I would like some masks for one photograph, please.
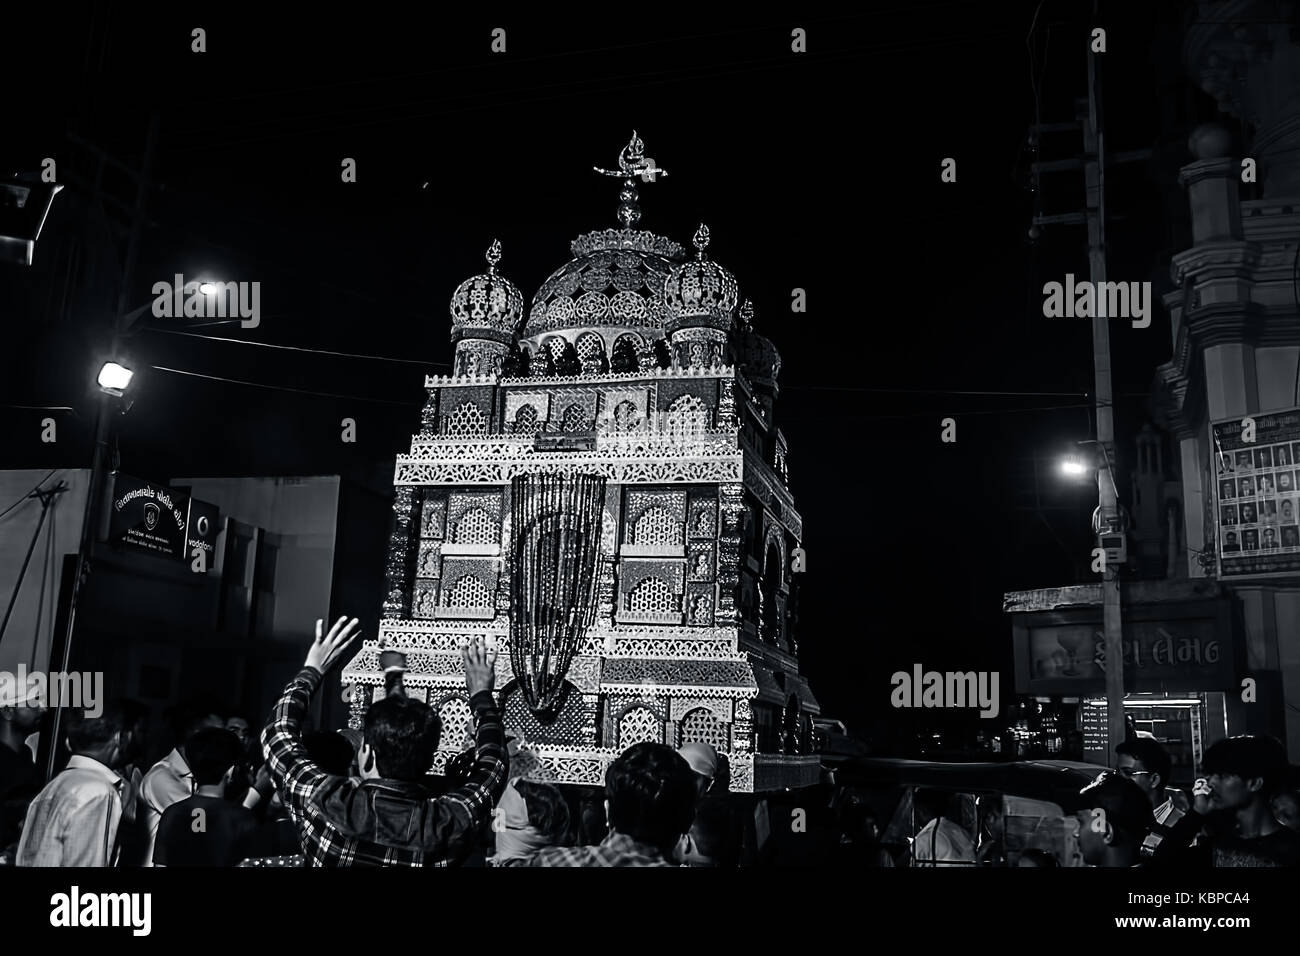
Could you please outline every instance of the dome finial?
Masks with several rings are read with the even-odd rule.
[[[496,275],[496,267],[502,256],[502,247],[499,239],[494,238],[486,253],[485,258],[489,265],[489,275]]]
[[[595,171],[603,175],[624,178],[617,217],[623,228],[629,230],[640,221],[641,210],[636,201],[639,197],[634,187],[634,178],[639,177],[645,182],[655,182],[658,175],[668,175],[667,171],[658,167],[653,159],[644,155],[644,143],[634,129],[629,143],[620,152],[617,171],[593,167]]]
[[[701,223],[695,233],[693,240],[693,244],[697,250],[697,257],[702,260],[706,257],[705,251],[710,243],[710,231],[706,224]]]

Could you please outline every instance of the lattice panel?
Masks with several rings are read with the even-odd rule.
[[[602,688],[606,690],[617,687],[708,688],[719,696],[733,696],[755,692],[757,688],[752,667],[746,662],[689,660],[664,660],[620,658],[605,661],[602,675]]]
[[[438,714],[442,724],[442,736],[440,742],[441,749],[460,751],[472,714],[469,704],[464,698],[452,697],[443,702],[438,709]]]
[[[452,587],[444,591],[443,606],[455,609],[493,608],[492,591],[475,575],[464,575],[458,579]]]
[[[567,432],[580,431],[586,428],[588,424],[584,408],[579,404],[573,404],[564,409],[560,425],[561,430]]]
[[[639,545],[673,545],[680,544],[682,540],[682,528],[678,520],[664,508],[652,507],[647,509],[638,517],[634,526],[632,543]]]
[[[638,613],[672,613],[678,611],[677,597],[667,583],[656,577],[645,578],[627,597],[627,610]]]
[[[512,687],[505,697],[504,710],[505,725],[511,731],[522,736],[530,743],[573,745],[596,742],[595,699],[589,700],[572,684],[568,683],[562,705],[552,721],[544,722],[528,708],[522,694]]]
[[[620,561],[620,585],[624,595],[630,593],[648,577],[658,577],[668,582],[672,591],[679,594],[684,590],[684,561],[670,557],[664,558],[625,558]]]
[[[486,435],[488,431],[488,425],[487,418],[476,404],[469,402],[465,402],[456,407],[451,413],[445,416],[443,423],[443,433],[452,436],[465,437]]]
[[[454,544],[499,544],[501,539],[498,523],[487,511],[481,508],[472,508],[464,513],[456,523],[454,531]]]
[[[503,444],[496,447],[483,443],[457,451],[443,460],[429,454],[398,457],[395,482],[400,485],[508,485],[515,475],[542,472],[561,474],[596,474],[614,483],[656,485],[681,483],[702,484],[740,481],[744,473],[743,456],[725,441],[716,442],[717,449],[693,449],[689,455],[665,448],[632,446],[620,448],[617,443],[594,453],[542,454]]]
[[[502,515],[502,491],[494,492],[451,492],[448,510],[448,524],[454,527],[466,512],[475,509],[484,510],[492,517],[493,521],[499,523]]]
[[[539,417],[537,408],[530,404],[524,404],[516,413],[512,422],[514,431],[518,433],[535,433],[539,427]]]
[[[635,707],[623,713],[618,726],[618,746],[624,750],[640,742],[663,743],[663,722],[647,707]]]
[[[583,367],[584,371],[597,372],[601,370],[605,354],[604,344],[602,338],[594,332],[586,332],[579,336],[576,343],[576,350]]]
[[[679,442],[698,440],[704,433],[708,426],[709,412],[703,401],[694,395],[687,394],[679,397],[671,404],[666,414],[665,431],[675,440]]]
[[[681,722],[679,730],[679,745],[693,742],[709,744],[721,751],[727,751],[730,746],[730,729],[728,725],[718,720],[711,710],[704,708],[698,708],[687,714]]]

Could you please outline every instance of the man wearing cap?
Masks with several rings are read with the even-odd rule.
[[[12,865],[28,805],[40,789],[40,781],[30,748],[26,744],[26,738],[38,729],[43,711],[35,676],[30,676],[20,687],[15,675],[0,672],[0,865]]]
[[[678,753],[689,765],[694,775],[698,799],[702,799],[708,792],[717,776],[719,764],[718,753],[714,747],[706,743],[692,742],[684,745],[678,749]]]

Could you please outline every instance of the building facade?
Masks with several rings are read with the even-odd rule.
[[[622,179],[617,227],[585,233],[571,243],[572,257],[541,284],[525,316],[523,295],[498,269],[502,246],[491,243],[487,271],[462,282],[451,298],[454,375],[426,378],[428,399],[409,453],[398,457],[384,620],[348,667],[354,726],[381,687],[380,649],[407,654],[406,687],[438,709],[445,728],[435,770],[460,749],[468,713],[458,647],[464,637],[492,636],[500,643],[498,694],[508,728],[525,743],[529,773],[564,783],[601,785],[608,762],[637,741],[711,743],[728,759],[732,790],[761,791],[816,783],[819,762],[812,752],[812,720],[820,708],[798,668],[797,620],[802,524],[788,487],[785,438],[773,421],[781,358],[770,341],[757,333],[735,277],[709,256],[710,231],[702,224],[689,251],[672,240],[641,229],[636,179],[652,183],[661,174],[635,134],[610,175]],[[510,605],[522,538],[512,534],[512,481],[519,475],[594,476],[604,480],[594,609],[567,671],[558,704],[540,713],[529,707],[505,650],[520,635],[521,612]]]
[[[1297,507],[1294,472],[1287,476],[1299,420],[1300,306],[1297,299],[1297,238],[1300,232],[1300,51],[1294,27],[1269,15],[1267,3],[1203,3],[1187,32],[1183,55],[1190,74],[1228,116],[1240,120],[1241,138],[1216,125],[1195,130],[1189,143],[1194,159],[1180,171],[1192,214],[1193,245],[1173,258],[1171,270],[1176,289],[1163,298],[1172,318],[1172,358],[1158,371],[1163,424],[1179,441],[1183,487],[1186,574],[1191,578],[1217,577],[1229,587],[1239,610],[1245,661],[1232,697],[1251,696],[1241,728],[1284,734],[1292,762],[1300,760],[1300,534],[1286,523]],[[1255,682],[1255,694],[1246,696],[1240,683],[1248,678]],[[1252,455],[1251,467],[1237,473],[1246,453]],[[1257,434],[1246,430],[1246,419],[1256,422]]]

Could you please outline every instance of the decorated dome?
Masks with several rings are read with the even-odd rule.
[[[774,344],[753,329],[754,307],[747,298],[739,311],[738,328],[734,337],[736,345],[738,363],[748,378],[757,385],[774,389],[781,367],[781,357]]]
[[[732,315],[738,300],[738,283],[730,272],[707,257],[706,250],[710,240],[708,226],[701,224],[693,238],[697,252],[696,259],[675,266],[665,282],[664,301],[669,314],[667,326],[670,331],[685,325],[706,325],[726,331],[732,327]]]
[[[494,239],[486,254],[489,269],[487,273],[471,277],[460,284],[451,298],[450,311],[453,319],[452,342],[463,338],[486,338],[509,343],[523,315],[523,296],[516,286],[497,272],[496,267],[501,258],[501,243]]]
[[[522,337],[528,338],[545,332],[576,328],[610,326],[662,330],[668,316],[664,303],[664,285],[673,267],[685,257],[681,245],[647,231],[610,229],[585,234],[570,244],[574,257],[548,277],[535,295]]]

